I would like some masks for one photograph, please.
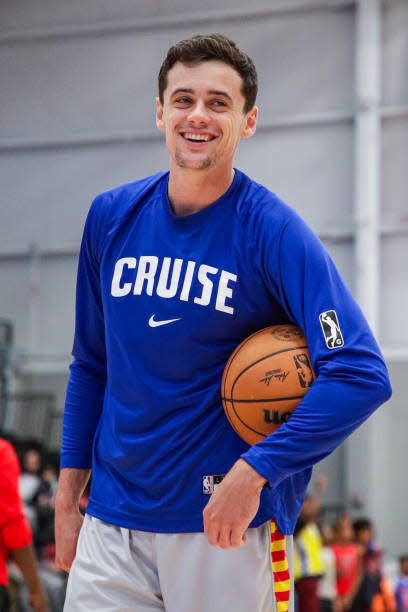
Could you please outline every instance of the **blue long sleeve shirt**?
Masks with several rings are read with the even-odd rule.
[[[187,532],[203,530],[202,512],[208,500],[205,477],[224,475],[241,456],[270,483],[262,492],[260,509],[251,526],[256,526],[274,517],[283,533],[292,533],[314,464],[329,454],[391,395],[390,384],[383,358],[367,323],[322,244],[297,213],[275,195],[237,170],[231,187],[220,199],[193,215],[175,216],[167,196],[168,173],[160,173],[101,194],[93,202],[85,226],[78,267],[75,339],[65,409],[61,457],[61,467],[92,468],[93,477],[88,512],[102,520],[128,528],[161,532]],[[244,338],[263,327],[290,322],[299,326],[305,332],[316,380],[287,423],[251,448],[230,428],[221,404],[221,374],[231,353]],[[319,315],[335,311],[342,336],[340,346],[330,346]]]

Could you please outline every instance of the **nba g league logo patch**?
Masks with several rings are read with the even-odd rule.
[[[342,333],[340,327],[336,311],[334,310],[329,310],[320,314],[319,318],[322,329],[326,344],[329,349],[339,348],[344,345],[344,341]]]

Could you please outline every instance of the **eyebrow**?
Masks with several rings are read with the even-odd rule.
[[[221,90],[209,90],[207,93],[211,95],[217,95],[222,96],[232,101],[232,99],[230,95],[226,92]],[[180,93],[188,93],[193,94],[195,93],[193,89],[189,88],[177,88],[172,92],[171,97]]]

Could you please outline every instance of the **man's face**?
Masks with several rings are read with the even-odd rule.
[[[207,61],[198,64],[187,65],[177,62],[168,73],[168,81],[163,97],[163,104],[157,99],[157,107],[156,120],[158,128],[165,133],[172,166],[191,169],[203,170],[219,166],[227,168],[232,166],[235,151],[241,138],[249,138],[256,130],[257,108],[255,107],[247,113],[244,112],[245,99],[241,92],[242,79],[232,67],[220,61]]]
[[[369,527],[365,527],[365,528],[359,530],[357,534],[356,535],[356,540],[360,543],[366,546],[372,541],[372,532],[370,528]]]

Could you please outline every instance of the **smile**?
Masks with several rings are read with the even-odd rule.
[[[186,132],[181,134],[184,139],[193,142],[207,142],[212,140],[215,139],[215,135],[203,134]]]

